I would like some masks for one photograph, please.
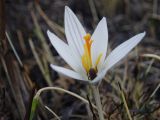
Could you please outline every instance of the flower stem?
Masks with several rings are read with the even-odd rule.
[[[102,104],[101,103],[99,91],[97,86],[91,85],[92,91],[93,89],[93,94],[97,107],[99,118],[99,120],[104,120],[103,112],[102,108]]]

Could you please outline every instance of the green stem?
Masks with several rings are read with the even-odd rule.
[[[93,89],[93,94],[97,107],[99,118],[99,120],[104,120],[103,112],[102,108],[102,104],[101,103],[99,91],[97,86],[91,85],[92,91]]]

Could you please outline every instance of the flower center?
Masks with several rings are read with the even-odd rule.
[[[93,68],[92,61],[91,50],[91,46],[93,42],[93,40],[91,40],[91,36],[88,32],[84,37],[85,42],[84,47],[84,54],[82,56],[81,61],[82,59],[82,64],[85,69],[89,79],[91,80],[95,78],[97,75],[98,69],[97,71],[97,66],[99,63],[102,56],[102,54],[99,54],[99,55]]]

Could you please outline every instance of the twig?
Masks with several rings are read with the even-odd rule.
[[[2,65],[3,67],[8,81],[10,89],[16,103],[16,106],[17,108],[21,119],[23,119],[24,115],[23,117],[24,114],[21,113],[26,113],[23,111],[25,110],[21,108],[25,108],[22,102],[23,102],[22,99],[16,100],[17,98],[17,96],[20,98],[22,97],[20,96],[18,96],[18,95],[19,94],[15,92],[17,92],[14,87],[15,87],[12,82],[13,77],[12,80],[7,66],[6,62],[3,58],[3,57],[0,56]]]
[[[152,98],[160,87],[160,82],[155,89],[150,96],[150,98]]]
[[[90,7],[93,18],[95,24],[96,23],[98,22],[98,17],[96,9],[94,2],[94,0],[88,0]]]
[[[119,82],[118,83],[118,84],[120,92],[124,105],[125,108],[128,116],[129,120],[132,120],[132,118],[127,104],[125,96]]]
[[[55,116],[57,120],[61,120],[57,114],[52,110],[48,107],[46,105],[45,108]]]
[[[39,98],[42,92],[53,90],[55,90],[59,91],[64,92],[79,99],[83,101],[84,103],[89,104],[89,102],[84,98],[74,93],[69,91],[62,88],[56,87],[46,87],[44,88],[43,88],[39,90],[38,91],[34,97],[32,103],[31,111],[30,116],[30,120],[32,120],[33,117],[36,109],[38,105]],[[93,103],[92,105],[96,110],[97,108]],[[105,114],[105,112],[102,113]]]
[[[38,98],[41,94],[41,93],[46,91],[55,90],[59,91],[64,92],[77,98],[81,100],[85,103],[89,104],[89,102],[84,98],[74,93],[69,91],[62,88],[56,87],[46,87],[44,88],[43,88],[39,90],[38,91],[35,96],[35,98]],[[95,108],[96,108],[94,105],[92,106]]]
[[[145,57],[147,57],[156,59],[160,61],[160,56],[153,54],[144,54],[140,56]]]
[[[14,46],[7,32],[6,31],[6,36],[13,51],[21,67],[23,67],[23,64]]]
[[[44,12],[38,3],[37,5],[36,3],[36,8],[38,12],[41,16],[46,22],[48,25],[49,26],[54,30],[52,31],[57,31],[57,30],[64,34],[64,28],[57,24],[53,21],[52,22]],[[57,33],[58,35],[58,32]]]
[[[25,44],[24,41],[23,35],[21,31],[19,30],[17,30],[17,35],[20,45],[21,48],[24,55],[28,54],[27,53],[27,49]]]
[[[50,63],[54,63],[55,61],[52,55],[52,53],[50,49],[49,48],[44,36],[42,31],[39,25],[36,17],[33,11],[31,9],[31,14],[35,27],[35,32],[40,41],[45,53],[45,55],[47,59]]]
[[[151,69],[152,66],[155,60],[156,59],[152,59],[150,62],[150,63],[145,72],[145,76],[148,74]]]
[[[50,77],[49,78],[48,74],[46,74],[43,64],[42,64],[40,59],[35,49],[35,47],[31,39],[29,39],[29,43],[33,54],[40,69],[43,75],[49,86],[52,86],[52,83]]]

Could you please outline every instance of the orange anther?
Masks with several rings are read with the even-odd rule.
[[[91,36],[88,32],[84,37],[84,40],[89,41],[90,41]]]

